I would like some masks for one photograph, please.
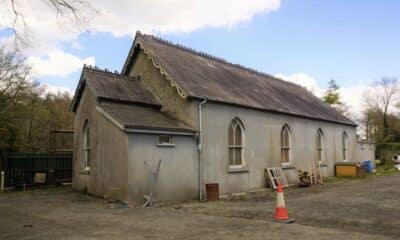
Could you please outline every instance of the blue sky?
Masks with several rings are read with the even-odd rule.
[[[251,67],[271,74],[280,73],[288,75],[301,72],[313,76],[320,87],[326,87],[329,79],[333,78],[339,82],[343,87],[372,82],[385,75],[394,76],[400,76],[400,26],[400,1],[317,1],[285,0],[277,11],[256,16],[248,23],[240,23],[232,27],[205,28],[188,33],[181,33],[157,34],[164,38],[226,59],[230,61]],[[82,46],[82,50],[72,50],[66,46],[66,50],[81,57],[95,56],[98,67],[120,70],[132,43],[132,37],[128,36],[120,37],[114,37],[110,34],[102,33],[100,34],[82,34],[79,38],[79,42]],[[70,75],[67,86],[73,88],[80,74]],[[49,78],[44,80],[56,84],[58,80]]]
[[[143,27],[145,32],[150,32],[171,41],[224,58],[229,61],[247,66],[274,75],[278,74],[299,83],[305,77],[312,80],[320,92],[327,88],[327,82],[333,77],[347,92],[342,92],[346,100],[351,101],[355,91],[386,75],[400,77],[400,27],[400,1],[392,0],[379,1],[371,0],[357,0],[345,1],[327,0],[323,1],[307,0],[270,0],[271,4],[248,14],[248,19],[239,19],[227,23],[215,24],[208,22],[201,22],[209,13],[199,12],[198,24],[191,25],[186,30],[179,30],[179,25],[186,26],[184,22],[176,22],[166,30],[157,26],[157,22],[153,23],[152,28]],[[150,21],[143,15],[143,23],[136,21],[128,31],[124,32],[124,26],[117,26],[119,32],[99,27],[95,30],[80,33],[70,38],[66,37],[56,43],[57,50],[80,59],[93,57],[97,66],[120,71],[132,42],[133,27],[141,31],[141,26]],[[80,67],[75,67],[66,74],[38,74],[38,80],[47,85],[66,87],[74,91],[80,74]],[[37,59],[44,61],[49,60],[49,56],[37,54]],[[185,13],[186,8],[178,8],[176,15]],[[238,6],[242,6],[253,1],[242,1]],[[295,79],[297,74],[301,74],[300,79]],[[158,14],[153,14],[151,18],[157,18]],[[4,34],[5,30],[1,30],[0,37]],[[217,9],[221,15],[223,9]],[[114,8],[109,11],[120,11]],[[360,91],[357,95],[363,95]]]
[[[400,1],[310,1],[289,0],[284,2],[279,10],[268,14],[255,17],[250,23],[239,25],[231,29],[206,29],[183,35],[168,35],[164,37],[183,44],[221,56],[231,61],[240,63],[272,74],[277,73],[289,74],[303,72],[314,76],[320,86],[325,87],[327,82],[332,77],[344,86],[373,81],[385,75],[400,75],[399,61],[400,53],[400,27]]]

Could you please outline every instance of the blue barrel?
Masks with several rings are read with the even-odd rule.
[[[366,163],[366,168],[367,172],[373,172],[374,168],[374,165],[372,161],[368,161],[364,162]]]
[[[365,170],[366,172],[370,172],[368,170],[368,165],[367,161],[363,161],[362,163],[361,161],[361,168]]]

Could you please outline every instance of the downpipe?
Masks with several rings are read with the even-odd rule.
[[[207,98],[204,98],[203,101],[199,102],[198,111],[198,120],[199,126],[198,145],[198,167],[199,165],[198,174],[198,178],[199,176],[198,182],[199,200],[201,201],[203,200],[202,187],[202,143],[202,134],[203,130],[202,125],[202,106],[207,103]]]

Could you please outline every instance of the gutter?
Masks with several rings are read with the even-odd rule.
[[[202,124],[202,106],[207,103],[207,98],[203,98],[203,99],[200,103],[199,101],[198,112],[198,120],[199,128],[198,147],[198,167],[199,165],[198,174],[198,178],[199,176],[198,182],[199,200],[201,201],[203,200],[202,191],[202,183],[203,179],[202,172],[202,164],[201,166],[202,160],[202,131],[203,133]]]
[[[175,135],[188,136],[192,136],[195,134],[191,132],[175,131],[162,130],[150,129],[131,128],[124,128],[124,131],[128,133],[140,133],[147,134],[166,135]]]

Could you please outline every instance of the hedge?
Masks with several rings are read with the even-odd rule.
[[[380,143],[376,144],[376,149],[375,156],[376,154],[376,159],[380,159],[383,162],[385,162],[389,160],[395,155],[400,155],[400,142],[395,142],[391,143]]]

